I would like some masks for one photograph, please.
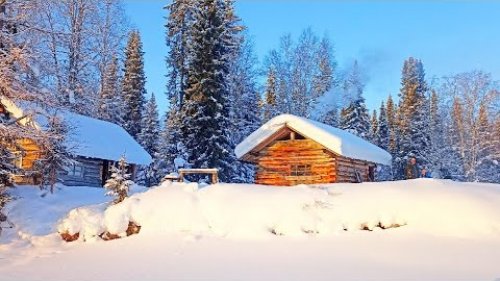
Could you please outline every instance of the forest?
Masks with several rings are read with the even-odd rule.
[[[393,165],[385,170],[379,180],[397,180],[403,178],[403,168],[409,157],[415,157],[419,165],[431,171],[433,177],[463,181],[500,182],[500,85],[490,74],[477,69],[444,77],[427,77],[422,59],[411,57],[401,62],[401,82],[399,94],[379,93],[383,100],[379,108],[369,110],[365,104],[364,90],[367,82],[363,67],[356,59],[346,68],[337,64],[334,40],[328,33],[320,37],[308,27],[295,39],[289,33],[275,39],[279,43],[263,58],[256,58],[251,33],[237,14],[233,0],[176,0],[165,6],[165,35],[165,45],[168,55],[155,63],[166,63],[168,69],[164,93],[148,93],[145,86],[143,42],[139,31],[131,27],[120,0],[31,0],[0,0],[0,97],[26,104],[29,116],[42,115],[49,119],[47,131],[21,125],[0,114],[0,186],[3,194],[10,184],[12,175],[31,171],[20,171],[13,164],[15,157],[9,150],[20,137],[33,139],[42,146],[46,154],[37,166],[44,176],[43,186],[57,182],[54,170],[66,164],[71,157],[71,148],[64,146],[64,141],[71,132],[71,124],[66,124],[57,117],[57,111],[66,110],[119,124],[153,156],[154,162],[143,170],[143,181],[151,185],[158,183],[165,174],[175,170],[180,160],[195,168],[218,168],[223,182],[253,182],[254,166],[236,160],[234,149],[245,137],[271,118],[283,113],[289,113],[319,121],[346,130],[367,140],[390,152],[393,157]],[[169,108],[158,108],[156,98],[168,99]]]

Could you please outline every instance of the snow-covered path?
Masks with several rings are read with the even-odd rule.
[[[61,189],[61,194],[33,201],[32,191],[18,190],[23,197],[14,204],[10,214],[21,226],[22,234],[11,233],[0,247],[0,280],[291,280],[497,280],[500,276],[500,185],[467,183],[432,180],[418,180],[401,182],[356,184],[339,184],[312,189],[306,186],[291,188],[279,188],[248,185],[217,185],[197,190],[196,185],[166,185],[132,196],[126,203],[107,214],[94,214],[95,223],[103,224],[96,228],[119,228],[113,218],[127,217],[140,223],[144,229],[137,235],[112,241],[62,242],[55,232],[58,222],[72,206],[80,206],[83,189]],[[389,223],[394,221],[406,223],[402,227],[383,230],[377,227],[370,231],[359,230],[362,225],[371,227],[379,222]],[[86,199],[82,199],[87,204],[99,204],[110,199],[99,195],[99,190],[92,189]],[[52,216],[31,214],[27,208],[43,209],[51,207]],[[274,235],[270,230],[277,230],[280,235]]]

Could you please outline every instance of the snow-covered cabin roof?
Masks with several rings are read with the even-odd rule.
[[[126,158],[126,162],[141,165],[148,165],[152,162],[152,158],[146,150],[130,135],[120,126],[113,123],[70,112],[65,110],[60,110],[56,113],[60,115],[67,124],[70,130],[65,143],[75,155],[84,157],[118,161],[123,154]],[[15,118],[20,118],[28,106],[18,105],[5,98],[1,98],[0,101]],[[33,125],[38,128],[44,128],[46,124],[46,119],[41,116],[37,116]],[[25,123],[26,119],[21,120]]]
[[[242,158],[285,127],[297,132],[301,135],[318,143],[334,153],[345,157],[367,161],[390,166],[392,157],[387,151],[355,135],[343,130],[318,122],[304,118],[288,114],[284,114],[273,118],[251,134],[236,147],[235,152],[238,158]]]
[[[69,112],[63,114],[65,120],[71,128],[71,135],[67,141],[69,147],[73,147],[74,153],[79,156],[117,161],[124,155],[128,163],[147,165],[152,162],[152,158],[146,150],[138,143],[134,140],[132,136],[121,127],[113,123]]]

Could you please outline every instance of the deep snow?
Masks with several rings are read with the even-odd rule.
[[[159,279],[166,280],[367,280],[494,280],[500,276],[500,184],[461,183],[429,179],[420,179],[411,181],[353,184],[335,184],[310,187],[300,186],[289,188],[250,185],[220,184],[199,189],[196,184],[168,184],[134,195],[123,203],[103,211],[109,198],[101,196],[105,190],[67,187],[40,200],[32,189],[19,188],[16,192],[23,197],[11,205],[9,215],[23,233],[19,236],[12,231],[0,241],[6,244],[0,246],[0,280],[104,280],[108,279],[131,280]],[[92,238],[92,231],[97,232],[105,229],[121,232],[128,219],[135,221],[144,227],[138,235],[106,242]],[[55,232],[57,228],[68,226],[88,234],[74,243],[63,243]],[[398,223],[404,226],[383,230],[374,226],[380,223],[388,225]],[[78,215],[67,215],[69,209],[87,204],[94,205],[77,209]],[[373,231],[359,230],[373,227]]]

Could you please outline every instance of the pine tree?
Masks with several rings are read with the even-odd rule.
[[[451,114],[451,123],[448,129],[449,142],[451,145],[451,155],[456,160],[450,168],[449,175],[442,176],[445,178],[450,178],[460,180],[465,180],[465,172],[463,160],[465,156],[465,152],[463,148],[463,144],[465,143],[464,133],[463,106],[460,100],[456,96],[453,101],[452,109]]]
[[[427,87],[423,65],[421,61],[410,57],[404,64],[402,72],[402,78],[401,82],[402,86],[400,93],[400,108],[401,118],[398,127],[398,131],[401,137],[399,150],[395,160],[398,171],[396,178],[402,178],[403,174],[403,168],[406,163],[409,156],[415,156],[420,165],[428,165],[429,141],[427,115],[427,102],[426,97]]]
[[[177,158],[186,160],[188,157],[182,139],[181,124],[181,112],[178,110],[177,105],[171,103],[170,108],[165,119],[165,123],[162,131],[160,135],[161,139],[159,146],[160,147],[158,169],[159,173],[164,175],[176,171],[176,168],[173,161]]]
[[[475,181],[488,182],[500,182],[500,164],[494,154],[495,152],[494,129],[491,125],[488,119],[488,112],[485,104],[481,104],[479,110],[477,124],[478,122],[478,137],[479,137],[477,158],[475,166]]]
[[[387,101],[386,109],[387,115],[387,121],[389,132],[389,138],[388,151],[392,154],[393,158],[396,154],[397,150],[397,145],[398,141],[397,139],[398,135],[396,132],[396,127],[397,129],[395,117],[396,117],[396,111],[394,103],[390,94]]]
[[[118,72],[118,61],[116,57],[113,57],[112,59],[105,69],[105,73],[103,77],[102,88],[99,95],[98,107],[97,114],[99,119],[111,122],[121,126],[123,119],[122,113],[124,106],[120,86]]]
[[[386,112],[386,108],[384,104],[384,102],[381,103],[380,111],[376,133],[376,137],[377,141],[376,142],[378,146],[386,150],[388,150],[389,144],[389,129],[388,120]]]
[[[321,121],[322,123],[335,127],[339,127],[339,115],[338,111],[337,106],[333,105],[331,110],[327,111],[324,115]]]
[[[130,181],[131,175],[127,171],[128,165],[124,156],[122,156],[117,163],[117,166],[112,166],[111,169],[112,173],[110,178],[106,182],[104,186],[108,191],[105,195],[112,196],[117,196],[113,202],[115,205],[121,202],[128,196],[128,192],[130,188],[134,183],[131,179]]]
[[[159,116],[156,102],[155,95],[152,93],[150,98],[146,104],[142,122],[141,123],[141,130],[138,136],[139,143],[143,146],[148,153],[154,157],[158,150],[158,136],[160,132]]]
[[[369,140],[370,136],[370,120],[367,109],[364,102],[364,98],[362,96],[356,100],[352,101],[347,108],[342,109],[340,119],[340,128],[347,131],[365,139]]]
[[[276,106],[277,102],[276,97],[277,88],[276,79],[276,74],[275,70],[271,67],[268,72],[267,77],[265,97],[264,112],[263,121],[267,121],[277,115],[277,110]]]
[[[168,97],[171,103],[180,108],[184,102],[185,89],[188,75],[188,67],[190,63],[189,57],[192,39],[191,32],[193,21],[193,13],[199,1],[193,0],[175,0],[165,8],[169,10],[169,15],[165,26],[167,30],[166,42],[169,49],[168,55],[166,59],[168,71],[168,80],[167,89]]]
[[[370,127],[370,141],[374,144],[379,145],[378,142],[377,134],[378,126],[378,118],[376,110],[373,110],[373,113],[371,118]]]
[[[158,110],[154,94],[152,93],[150,98],[146,104],[142,122],[141,130],[138,136],[138,141],[153,158],[153,162],[147,167],[143,169],[144,182],[146,186],[151,186],[158,183],[161,177],[159,169],[159,163],[161,157],[159,154],[160,149],[159,145],[160,127]]]
[[[144,97],[146,92],[145,87],[146,78],[144,72],[144,66],[142,46],[139,31],[132,31],[130,34],[125,53],[125,59],[124,76],[122,84],[122,94],[124,103],[123,120],[123,128],[132,136],[137,139],[141,127],[142,115],[144,104]]]
[[[238,20],[232,12],[232,2],[220,0],[203,0],[193,13],[192,38],[192,61],[190,62],[186,87],[185,102],[182,108],[181,116],[182,120],[181,131],[183,141],[189,154],[188,162],[198,168],[218,168],[221,181],[229,181],[233,173],[233,165],[236,160],[231,148],[232,144],[230,136],[230,113],[228,83],[231,61],[234,57],[234,50],[238,43],[237,34],[241,29],[237,24]]]

